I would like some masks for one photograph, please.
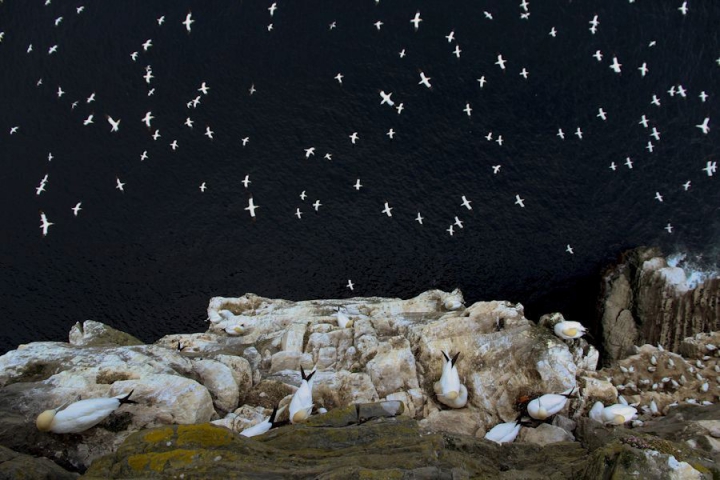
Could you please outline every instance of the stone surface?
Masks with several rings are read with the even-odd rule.
[[[522,428],[516,441],[525,442],[537,445],[542,446],[554,443],[565,442],[571,442],[575,440],[574,436],[570,433],[562,428],[544,423],[534,428]]]
[[[686,273],[679,267],[670,267],[658,248],[639,247],[624,254],[621,263],[605,272],[601,297],[601,312],[604,344],[609,363],[632,355],[632,345],[647,343],[660,344],[670,351],[679,352],[682,340],[697,333],[720,330],[720,279],[710,279],[690,290],[686,281]]]
[[[142,345],[143,342],[129,334],[115,329],[102,323],[91,320],[87,320],[81,324],[79,321],[71,328],[69,335],[69,343],[73,345],[80,346],[115,345],[121,346],[138,345]]]
[[[40,457],[35,457],[15,452],[0,445],[0,480],[34,479],[65,480],[76,479],[79,474],[69,472],[63,469],[59,466],[46,458]]]
[[[236,373],[223,363],[213,360],[200,360],[192,362],[194,371],[199,377],[201,382],[208,390],[213,398],[214,404],[217,410],[224,412],[230,412],[237,408],[240,396],[239,387],[236,380]]]

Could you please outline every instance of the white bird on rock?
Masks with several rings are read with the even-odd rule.
[[[467,388],[461,384],[456,364],[460,353],[459,351],[452,359],[447,352],[442,351],[444,364],[441,377],[439,381],[434,383],[434,390],[440,402],[452,408],[463,408],[467,402]]]
[[[336,315],[337,319],[338,326],[343,329],[352,326],[353,322],[352,321],[345,312],[342,311],[341,307],[339,307],[338,306]]]
[[[124,403],[137,403],[129,399],[133,391],[126,395],[110,398],[97,398],[78,401],[66,406],[44,411],[36,418],[36,426],[41,432],[66,433],[80,433],[98,424]]]
[[[289,410],[289,415],[291,423],[295,424],[307,420],[311,414],[313,405],[312,400],[312,378],[316,371],[314,370],[308,375],[306,375],[302,367],[300,367],[302,380],[300,386],[293,396],[290,403]]]
[[[637,409],[631,406],[622,404],[615,404],[603,409],[601,415],[602,421],[607,424],[616,425],[621,425],[632,420],[637,414]]]
[[[546,394],[530,401],[527,406],[528,414],[533,418],[539,420],[544,420],[557,413],[565,407],[568,397],[574,389],[574,388],[565,393],[561,394]]]
[[[277,415],[279,407],[275,406],[270,416],[266,418],[261,422],[251,427],[247,428],[240,433],[243,436],[248,437],[252,437],[263,434],[270,430],[274,425],[275,419]]]
[[[512,421],[514,422],[509,422],[498,424],[485,434],[485,439],[501,444],[506,443],[511,443],[517,436],[521,428],[519,421]]]
[[[563,339],[568,340],[576,339],[581,337],[588,331],[581,323],[574,321],[563,321],[558,323],[554,327],[554,331],[557,336]]]

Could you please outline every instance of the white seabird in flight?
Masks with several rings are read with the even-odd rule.
[[[392,140],[394,138],[395,132],[393,129],[394,128],[390,128],[388,132],[385,134]]]
[[[241,139],[242,142],[242,146],[245,147],[249,141],[250,139],[250,137],[245,137]]]
[[[165,16],[160,16],[162,17],[157,18],[157,22],[160,27],[165,21]]]
[[[40,213],[41,219],[41,223],[40,227],[42,231],[43,236],[46,236],[48,232],[50,226],[55,224],[48,221],[46,214],[41,211]]]
[[[211,130],[209,126],[207,126],[206,129],[206,131],[204,135],[208,137],[208,138],[212,140],[214,139],[213,134],[215,133]]]
[[[299,206],[296,210],[295,214],[299,220],[300,218],[301,220],[302,213],[300,209],[299,210]]]
[[[316,212],[319,211],[319,207],[322,206],[322,205],[319,200],[316,200],[312,205]]]
[[[382,28],[381,27],[384,23],[382,21],[378,21],[374,23],[374,25],[378,31]]]
[[[306,193],[306,191],[302,191],[300,195],[301,200],[304,201],[307,196]]]
[[[621,73],[621,68],[622,64],[619,63],[617,57],[613,57],[613,62],[610,66],[611,69],[616,73]]]
[[[568,244],[566,247],[566,252],[570,254],[574,254],[573,248]]]
[[[203,182],[200,186],[199,189],[200,189],[203,194],[207,188],[206,183],[207,182]]]
[[[417,31],[419,29],[419,25],[422,20],[420,17],[420,13],[421,12],[417,11],[413,19],[409,20],[411,21],[409,22],[414,24],[415,31]]]
[[[142,45],[144,51],[148,51],[148,49],[152,47],[152,39],[147,39]]]
[[[151,120],[155,118],[152,116],[152,112],[148,111],[142,120],[146,125],[149,129],[151,126]]]
[[[685,191],[689,190],[689,189],[691,185],[691,181],[689,179],[687,182],[682,185]]]
[[[121,190],[119,191],[124,192],[124,188],[125,183],[121,182],[119,178],[120,177],[116,177],[116,189]]]
[[[185,123],[183,124],[189,127],[189,128],[193,128],[193,120],[189,117],[187,117]]]
[[[456,215],[454,218],[454,225],[455,225],[462,229],[463,228],[463,223]]]
[[[173,151],[175,151],[178,147],[178,145],[177,140],[173,140],[170,145]]]
[[[155,141],[159,138],[161,137],[159,130],[160,129],[156,129],[152,136],[153,140]]]
[[[598,62],[602,61],[603,56],[601,50],[597,50],[593,56]]]
[[[339,73],[333,78],[336,79],[341,85],[342,83],[343,74]]]
[[[355,185],[352,187],[355,188],[358,192],[362,186],[360,182],[360,179],[357,179]]]
[[[447,230],[446,231],[450,234],[448,235],[453,236],[454,232],[453,224],[452,226],[451,224]]]
[[[416,221],[420,224],[422,225],[423,223],[424,218],[421,215],[419,211],[415,220]]]
[[[448,43],[451,43],[454,39],[455,41],[454,34],[454,30],[444,37],[448,40]]]
[[[420,75],[421,79],[419,83],[417,84],[422,84],[426,86],[427,88],[431,88],[431,86],[430,82],[431,78],[427,77],[424,73],[425,72],[420,71]]]
[[[494,63],[497,65],[499,65],[502,70],[505,70],[505,66],[506,60],[503,59],[501,54],[498,54],[497,59],[498,60]]]
[[[648,120],[644,114],[643,114],[639,123],[641,126],[642,124],[644,128],[648,128]]]
[[[249,174],[246,174],[245,178],[240,182],[245,186],[243,187],[247,189],[249,184],[252,183],[249,178]]]
[[[207,86],[206,82],[202,82],[202,83],[198,91],[200,91],[204,94],[202,95],[207,95],[210,88],[210,87]]]
[[[352,144],[355,144],[359,137],[357,133],[358,132],[353,132],[349,137],[351,140]]]
[[[277,3],[272,3],[272,5],[268,8],[271,17],[274,16],[274,13],[277,8]]]
[[[469,118],[471,115],[472,110],[469,103],[466,103],[466,105],[464,109],[463,110],[467,115]]]
[[[660,202],[662,203],[663,202],[663,198],[660,192],[656,192],[655,196],[654,198]]]
[[[386,104],[390,106],[394,106],[394,103],[391,98],[392,92],[388,94],[387,94],[382,90],[381,89],[380,94],[382,99],[381,101],[381,105]]]
[[[107,115],[107,119],[111,126],[111,132],[118,132],[119,130],[119,125],[121,121],[119,118],[116,122],[111,116]]]
[[[558,130],[557,136],[564,140],[565,136],[565,135],[562,129],[560,127]]]
[[[188,35],[191,31],[191,26],[195,21],[192,17],[191,11],[187,13],[185,20],[182,23],[186,28]]]
[[[523,208],[525,207],[524,203],[524,199],[523,199],[518,195],[516,193],[516,199],[515,204],[518,205]]]
[[[354,290],[354,286],[353,282],[349,279],[348,281],[347,288],[348,288],[352,291]]]
[[[673,227],[671,224],[672,223],[668,223],[666,227],[664,228],[668,233],[672,233]]]
[[[76,215],[76,218],[80,210],[82,210],[81,206],[81,202],[79,202],[71,209],[73,212],[75,217]]]
[[[642,77],[646,76],[649,70],[648,71],[647,64],[645,63],[643,63],[641,67],[638,68],[639,71],[640,69],[641,75]]]
[[[459,59],[462,50],[460,48],[458,44],[456,44],[456,46],[452,53]]]
[[[604,121],[608,120],[607,119],[607,115],[605,111],[600,106],[597,117],[601,118]]]
[[[147,151],[143,151],[143,153],[141,155],[141,161],[143,161],[147,159],[148,157]]]
[[[472,202],[468,200],[465,195],[462,195],[461,199],[462,201],[461,206],[465,207],[469,210],[472,210],[471,203]]]
[[[704,134],[708,134],[709,130],[709,117],[706,117],[703,122],[702,124],[696,125],[696,127],[701,129],[703,133]]]
[[[625,165],[630,169],[634,168],[633,167],[633,163],[630,157],[626,157],[626,160]]]
[[[390,207],[387,201],[385,202],[384,203],[384,208],[381,213],[383,213],[387,215],[388,217],[392,217],[392,212],[391,214],[392,207]]]
[[[255,218],[256,217],[255,213],[255,209],[259,208],[259,206],[255,206],[254,201],[252,195],[249,199],[249,202],[248,207],[245,208],[246,211],[247,209],[250,213],[251,217]]]

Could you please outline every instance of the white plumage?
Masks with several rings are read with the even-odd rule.
[[[313,405],[312,398],[312,378],[315,373],[314,369],[309,375],[306,376],[301,366],[302,381],[300,386],[293,396],[290,403],[289,412],[290,421],[294,424],[307,420],[311,414]]]
[[[595,403],[589,412],[589,418],[603,424],[602,413],[604,409],[604,405],[600,401],[596,401]]]
[[[442,403],[453,408],[463,408],[467,402],[467,388],[461,384],[456,364],[458,358],[460,353],[458,352],[454,357],[450,358],[449,354],[443,351],[443,368],[440,380],[434,384],[434,389],[438,399]]]
[[[565,407],[567,400],[567,394],[546,394],[529,402],[527,408],[528,414],[533,418],[539,420],[544,420],[560,411]]]
[[[488,440],[493,441],[499,444],[510,443],[516,438],[521,428],[520,422],[516,421],[498,424],[487,432],[484,438]]]
[[[69,405],[65,408],[60,407],[56,409],[46,410],[37,417],[36,424],[38,430],[45,432],[49,431],[55,433],[80,433],[96,425],[108,416],[124,403],[136,403],[128,399],[133,392],[131,391],[128,395],[111,398],[102,398],[88,399],[75,402]]]
[[[563,339],[569,340],[574,339],[582,337],[587,331],[585,327],[581,323],[574,321],[565,321],[557,323],[554,327],[554,331],[557,336]]]
[[[278,410],[277,405],[273,410],[272,414],[261,422],[251,427],[247,428],[241,432],[241,435],[247,437],[251,437],[263,434],[270,430],[274,423]]]
[[[347,314],[342,311],[340,307],[339,306],[336,314],[338,326],[343,329],[352,326],[352,322]]]
[[[604,408],[601,415],[604,423],[615,425],[621,425],[632,420],[636,416],[637,412],[636,408],[628,405],[619,404],[615,404]]]

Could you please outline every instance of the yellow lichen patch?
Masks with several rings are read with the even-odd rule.
[[[171,439],[174,433],[172,427],[161,428],[152,430],[144,434],[143,439],[145,442],[152,443],[156,443],[166,441]]]
[[[177,430],[178,436],[177,441],[177,445],[181,447],[189,445],[193,445],[206,448],[210,447],[228,445],[233,441],[235,437],[229,430],[209,424],[202,424],[198,425],[179,425]]]
[[[132,470],[139,473],[144,471],[149,467],[150,470],[156,472],[162,472],[168,467],[179,467],[187,465],[193,462],[198,453],[196,450],[186,450],[178,449],[172,451],[160,453],[150,453],[133,455],[129,456],[127,460],[128,464]]]

